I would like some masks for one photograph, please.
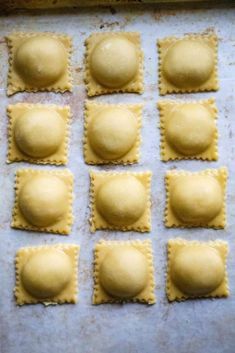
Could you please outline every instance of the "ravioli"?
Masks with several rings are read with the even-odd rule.
[[[7,111],[9,120],[8,157],[8,162],[21,161],[25,161],[37,164],[67,164],[69,130],[70,110],[69,106],[62,106],[37,104],[19,103],[13,105],[9,105]]]
[[[177,300],[182,300],[190,298],[211,297],[220,297],[229,295],[228,282],[226,268],[226,263],[228,248],[227,243],[219,240],[207,242],[188,241],[178,238],[168,242],[168,259],[167,282],[167,296],[170,301]]]
[[[32,230],[42,232],[48,232],[62,234],[66,234],[70,233],[73,219],[72,210],[72,200],[73,196],[72,192],[73,182],[73,175],[68,171],[49,171],[25,169],[20,169],[16,174],[16,191],[15,206],[13,212],[13,216],[12,227],[21,229]]]
[[[89,96],[93,96],[101,94],[117,92],[131,92],[142,93],[143,89],[143,75],[142,71],[143,61],[143,55],[140,46],[140,37],[138,33],[116,32],[96,33],[91,35],[86,41],[86,76],[85,80],[87,88],[87,92]]]
[[[100,229],[117,229],[125,231],[130,230],[136,230],[141,232],[150,231],[151,226],[150,215],[150,190],[151,172],[136,173],[117,173],[105,172],[99,173],[91,172],[91,204],[92,206],[90,224],[91,222],[91,232]]]
[[[57,244],[59,245],[30,247],[22,248],[17,252],[16,259],[16,282],[15,293],[16,301],[18,305],[37,303],[43,303],[46,305],[60,303],[77,303],[77,271],[79,247],[80,246],[68,244]]]
[[[218,158],[218,131],[216,126],[217,110],[214,99],[210,99],[206,100],[185,102],[179,102],[171,100],[166,100],[158,102],[158,106],[160,114],[161,144],[161,157],[163,161],[186,159],[217,160]]]
[[[93,304],[124,302],[130,301],[135,302],[141,302],[149,304],[155,303],[153,268],[153,261],[151,243],[149,240],[141,241],[137,240],[124,242],[120,241],[106,241],[102,240],[95,246],[95,259],[94,278],[95,282],[94,287]]]
[[[199,172],[176,171],[176,170],[169,171],[166,176],[167,202],[165,216],[165,225],[168,227],[201,227],[224,228],[226,224],[226,209],[225,204],[226,194],[227,168],[221,168],[219,169],[210,169]]]
[[[169,37],[158,41],[159,55],[159,75],[160,73],[159,84],[160,94],[190,92],[211,91],[218,90],[217,59],[217,37],[213,34],[209,35],[189,35],[182,38]]]
[[[8,96],[20,91],[50,91],[63,92],[67,90],[71,91],[72,87],[70,69],[70,58],[72,47],[70,37],[65,35],[59,35],[51,33],[14,33],[7,37],[7,41],[9,49],[10,65],[8,79]]]
[[[87,100],[85,108],[84,153],[86,163],[91,164],[127,164],[136,163],[139,158],[140,134],[142,108],[142,104],[116,104],[109,104],[89,102]]]

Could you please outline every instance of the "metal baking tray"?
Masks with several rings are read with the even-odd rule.
[[[46,11],[9,14],[0,18],[0,168],[0,353],[159,353],[235,353],[235,167],[235,9],[230,6],[208,8],[200,7],[156,7],[148,5],[139,7],[95,8],[74,10]],[[24,102],[70,104],[73,114],[71,128],[70,155],[68,167],[75,175],[75,195],[74,208],[75,220],[72,232],[69,236],[62,236],[14,230],[10,228],[11,215],[14,198],[14,172],[21,167],[51,169],[56,167],[30,165],[25,163],[6,165],[7,139],[7,125],[6,108],[8,103]],[[83,82],[84,66],[84,41],[91,32],[98,31],[137,31],[141,33],[145,69],[144,71],[145,89],[143,95],[131,94],[117,94],[98,97],[94,100],[105,102],[144,102],[141,154],[141,160],[139,164],[131,166],[110,166],[90,167],[84,164],[82,147],[83,127],[83,107],[86,94]],[[197,99],[215,97],[219,111],[218,117],[219,139],[219,158],[218,162],[184,161],[164,163],[160,161],[159,147],[160,135],[158,127],[159,120],[156,104],[159,98],[157,83],[157,58],[156,39],[171,35],[180,36],[184,34],[215,31],[219,38],[219,71],[220,91],[213,93],[187,94],[167,96],[176,99]],[[7,49],[4,37],[12,31],[46,31],[66,33],[72,36],[74,45],[72,60],[74,83],[74,93],[57,94],[53,93],[22,93],[6,98],[6,84],[8,65]],[[93,246],[100,238],[120,240],[137,239],[151,239],[153,244],[155,269],[157,303],[149,307],[141,304],[107,305],[93,306],[91,302],[92,292],[92,272]],[[63,305],[45,307],[41,304],[16,307],[13,295],[15,277],[14,270],[14,257],[17,249],[24,246],[54,243],[80,243],[81,249],[79,268],[79,303],[75,305]],[[148,234],[101,231],[91,234],[88,226],[89,208],[89,169],[133,171],[152,170],[152,231]],[[179,236],[189,239],[206,240],[222,239],[229,241],[230,251],[228,261],[228,270],[231,295],[228,299],[217,299],[189,300],[182,303],[168,303],[165,293],[166,249],[167,240]],[[229,172],[227,199],[228,225],[227,230],[197,229],[166,229],[163,224],[163,216],[165,203],[164,176],[166,171],[172,168],[194,171],[227,165]]]
[[[146,4],[178,4],[182,3],[185,4],[189,3],[194,4],[208,4],[212,5],[231,2],[234,0],[11,0],[7,1],[3,0],[0,0],[0,10],[14,11],[17,9],[42,9],[69,8],[73,7],[75,8],[79,7],[100,6],[110,6],[129,5],[136,6]]]

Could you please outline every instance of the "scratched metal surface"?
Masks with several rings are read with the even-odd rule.
[[[235,206],[235,119],[235,9],[231,9],[162,10],[146,7],[137,9],[119,8],[115,13],[108,8],[50,13],[12,15],[0,18],[0,145],[0,302],[0,353],[7,353],[63,353],[116,353],[120,351],[127,353],[202,353],[235,353],[235,347]],[[142,133],[141,161],[139,165],[127,167],[100,167],[96,169],[133,170],[153,170],[152,188],[152,233],[143,235],[133,232],[98,232],[90,234],[88,224],[89,209],[88,204],[89,179],[88,175],[89,167],[83,163],[82,148],[83,122],[83,104],[86,97],[83,81],[83,70],[84,40],[93,31],[140,31],[142,36],[142,45],[145,55],[145,91],[142,96],[122,94],[98,97],[97,100],[107,102],[145,102]],[[7,144],[5,111],[7,103],[24,102],[69,104],[73,112],[71,134],[69,167],[75,175],[75,197],[74,208],[75,220],[72,232],[68,237],[13,230],[10,229],[11,212],[14,196],[13,187],[15,170],[22,167],[47,168],[53,167],[39,167],[23,163],[9,165],[5,164]],[[155,106],[159,97],[157,87],[157,65],[156,38],[210,30],[215,30],[219,37],[219,67],[220,89],[217,93],[171,96],[177,99],[216,97],[219,113],[218,125],[220,134],[218,162],[183,161],[163,164],[159,158],[159,131],[157,127],[158,117]],[[68,33],[73,37],[74,47],[72,61],[75,86],[73,94],[23,93],[7,98],[5,93],[7,69],[7,49],[3,37],[14,30],[21,31],[51,31]],[[91,306],[92,288],[92,250],[95,243],[101,238],[110,239],[153,239],[157,303],[150,307],[137,304]],[[81,244],[79,272],[79,303],[75,305],[51,306],[46,308],[40,305],[16,307],[13,296],[14,279],[14,258],[16,250],[23,246],[45,244],[54,244],[59,242]],[[198,300],[169,304],[165,296],[166,245],[168,238],[181,236],[187,239],[210,240],[219,238],[229,241],[230,250],[228,269],[231,297],[227,299],[211,300]],[[228,229],[215,231],[203,229],[181,230],[165,229],[163,225],[163,215],[165,196],[163,179],[166,170],[173,167],[196,171],[209,167],[225,166],[229,168],[228,197],[227,201],[228,217]]]

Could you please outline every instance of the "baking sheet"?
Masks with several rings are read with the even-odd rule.
[[[218,9],[155,9],[149,6],[137,8],[95,9],[49,13],[10,15],[0,19],[0,165],[0,353],[94,353],[167,353],[235,353],[235,347],[235,189],[235,49],[235,9],[230,8]],[[74,208],[75,220],[72,232],[68,237],[15,230],[10,229],[11,212],[14,198],[14,173],[19,168],[25,167],[49,169],[54,167],[35,166],[24,163],[5,165],[7,145],[6,130],[7,120],[5,111],[8,103],[24,102],[70,104],[73,114],[71,132],[70,157],[68,166],[75,175],[75,197]],[[102,96],[94,99],[105,102],[144,102],[145,106],[143,119],[141,155],[141,162],[134,166],[90,167],[84,164],[82,152],[83,120],[83,106],[86,95],[83,83],[83,70],[84,40],[93,31],[140,31],[145,58],[145,90],[142,96],[131,94],[121,94]],[[156,39],[171,35],[179,36],[193,32],[209,32],[215,30],[219,37],[219,68],[220,88],[219,92],[187,95],[172,95],[171,98],[196,99],[216,97],[219,113],[218,125],[220,134],[218,162],[183,161],[164,163],[159,159],[159,145],[160,135],[157,127],[158,121],[156,103],[159,98],[157,87],[157,62]],[[10,98],[6,98],[7,52],[4,36],[15,30],[20,31],[51,31],[67,33],[73,37],[74,47],[72,61],[75,86],[73,94],[35,93],[20,93]],[[91,306],[92,288],[92,250],[95,243],[101,238],[108,239],[152,239],[154,252],[157,304],[149,307],[139,304],[111,305]],[[18,248],[23,246],[45,244],[54,244],[59,242],[81,244],[79,272],[79,303],[75,305],[68,305],[44,307],[40,305],[17,307],[13,298],[14,276],[14,256]],[[88,200],[89,180],[88,173],[90,169],[103,170],[152,170],[152,232],[148,234],[101,231],[94,234],[89,233],[88,219],[89,215]],[[167,240],[180,235],[186,239],[213,240],[218,238],[229,241],[230,249],[228,268],[231,296],[227,299],[209,300],[189,300],[183,303],[168,303],[165,293],[166,246]],[[228,226],[227,230],[197,229],[164,229],[163,216],[165,200],[164,183],[165,171],[172,168],[185,169],[193,171],[226,165],[229,169],[228,194],[227,204],[228,214]]]
[[[101,6],[107,6],[131,4],[134,6],[149,3],[147,4],[153,3],[157,4],[168,3],[189,3],[187,2],[196,3],[201,2],[206,3],[217,2],[218,4],[221,0],[10,0],[11,1],[0,0],[0,9],[10,11],[17,9],[44,9],[53,8],[51,9],[60,8],[74,7]],[[231,0],[222,0],[223,2]]]

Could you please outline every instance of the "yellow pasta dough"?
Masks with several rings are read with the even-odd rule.
[[[63,139],[63,121],[59,114],[53,111],[49,111],[48,109],[36,109],[22,115],[21,118],[16,121],[14,135],[15,140],[19,148],[26,154],[28,154],[33,157],[46,157],[49,155],[54,153],[58,148]],[[38,129],[37,133],[34,132]]]
[[[108,181],[101,186],[97,194],[96,202],[97,208],[100,214],[110,223],[114,225],[118,225],[123,226],[132,224],[136,222],[141,216],[145,210],[146,204],[147,199],[145,189],[143,185],[139,180],[132,176],[126,175],[128,176],[118,176],[114,179]],[[123,196],[128,192],[128,196],[124,201]]]
[[[104,39],[97,44],[93,51],[91,55],[91,62],[90,62],[92,74],[98,82],[102,85],[112,88],[121,87],[131,81],[136,74],[138,67],[138,58],[136,50],[135,45],[127,39],[120,37],[114,38],[108,38]]]
[[[73,177],[71,173],[67,171],[43,171],[22,169],[17,172],[16,179],[16,196],[12,226],[16,228],[26,229],[38,231],[64,234],[68,234],[70,232],[72,223],[72,193]]]
[[[146,257],[138,250],[130,246],[123,247],[117,247],[109,252],[108,253],[101,264],[100,269],[100,281],[103,288],[112,296],[122,298],[128,298],[133,297],[139,294],[146,286],[148,278],[148,269]]]
[[[59,250],[55,249],[49,249],[37,253],[32,255],[28,260],[22,270],[21,277],[22,283],[27,292],[28,292],[33,296],[37,298],[46,298],[54,296],[61,292],[68,284],[71,281],[73,268],[72,269],[72,264],[68,256],[63,252]]]
[[[196,223],[201,221],[208,222],[217,216],[221,209],[223,204],[223,196],[221,188],[217,180],[211,176],[196,175],[189,178],[186,176],[175,182],[175,184],[172,188],[171,201],[171,207],[179,219],[186,223]]]
[[[179,238],[168,241],[168,263],[167,286],[167,293],[169,301],[176,300],[180,300],[195,297],[215,297],[228,296],[229,292],[228,288],[226,271],[227,243],[221,241],[217,241],[205,243],[193,241],[187,241]]]
[[[142,108],[142,104],[136,104],[128,105],[120,104],[116,105],[90,102],[86,102],[85,117],[85,128],[84,151],[85,161],[90,164],[119,164],[130,164],[138,161],[139,156],[140,134]]]
[[[143,89],[142,66],[143,56],[140,47],[140,39],[138,33],[115,32],[113,33],[96,33],[91,35],[86,42],[87,51],[86,56],[86,80],[88,95],[92,96],[100,94],[115,92],[134,92],[141,93]]]
[[[94,290],[93,303],[98,304],[108,302],[137,301],[152,304],[155,302],[154,290],[153,267],[151,244],[148,240],[142,242],[137,240],[124,242],[116,241],[101,241],[96,245],[95,252],[95,260],[94,277],[95,283]]]
[[[164,161],[179,159],[191,159],[214,160],[218,159],[217,145],[218,135],[216,124],[217,109],[213,98],[207,100],[188,102],[164,101],[159,101],[158,106],[160,113],[161,143],[161,156]]]
[[[91,219],[91,230],[94,231],[97,229],[119,229],[124,231],[129,230],[135,230],[143,232],[150,230],[150,184],[151,174],[150,172],[140,173],[97,173],[91,172],[91,179],[92,214]]]
[[[37,91],[41,90],[56,91],[62,92],[67,90],[71,90],[71,81],[69,64],[71,51],[71,41],[69,37],[64,35],[59,35],[48,33],[15,33],[7,37],[10,54],[10,66],[8,80],[8,94],[10,95],[19,91]]]
[[[92,147],[98,155],[105,159],[116,159],[122,156],[128,152],[132,147],[135,142],[136,138],[137,130],[137,123],[135,119],[130,111],[119,108],[110,108],[112,109],[107,109],[95,117],[90,126],[88,130],[89,141],[90,141]]]
[[[9,128],[9,137],[8,160],[9,162],[25,160],[32,163],[53,164],[64,164],[67,162],[68,146],[68,129],[70,114],[70,110],[68,106],[63,107],[52,105],[20,103],[8,106]]]
[[[15,293],[17,304],[38,303],[40,302],[45,304],[60,303],[76,303],[77,299],[77,267],[79,246],[75,245],[64,245],[59,245],[22,248],[17,252],[16,261],[16,282]]]
[[[193,173],[181,171],[171,171],[166,174],[167,201],[165,223],[167,227],[177,226],[190,227],[199,226],[219,228],[224,228],[226,223],[225,202],[225,193],[227,176],[227,172],[226,168],[221,168],[217,170],[207,170],[200,172]]]
[[[48,226],[55,223],[61,219],[67,211],[67,207],[68,191],[66,184],[56,176],[46,176],[38,175],[33,177],[27,182],[23,185],[19,193],[19,207],[21,212],[28,222],[34,225],[39,227],[43,227]]]
[[[58,80],[63,73],[66,67],[66,53],[62,44],[58,40],[51,38],[37,36],[27,39],[18,49],[15,54],[14,62],[14,66],[18,73],[23,79],[27,83],[31,85],[36,83],[38,87],[48,86]]]
[[[159,67],[160,78],[159,85],[161,94],[176,92],[192,92],[216,90],[218,89],[217,68],[217,37],[214,35],[189,35],[179,39],[172,37],[158,41],[160,61],[160,69]]]
[[[192,40],[182,40],[172,45],[168,50],[164,59],[163,70],[164,75],[166,76],[168,80],[178,87],[190,87],[199,86],[209,79],[213,69],[213,53],[211,49],[203,43],[191,41]],[[200,61],[196,60],[195,55],[200,56]]]

